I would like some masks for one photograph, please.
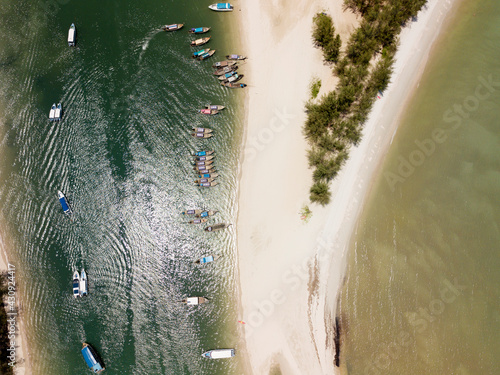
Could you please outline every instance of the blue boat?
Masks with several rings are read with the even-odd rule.
[[[83,343],[83,347],[81,351],[84,358],[87,364],[91,370],[95,373],[100,373],[105,370],[104,364],[103,363],[101,359],[90,345],[86,343]]]
[[[64,194],[60,191],[58,191],[58,198],[60,202],[64,213],[69,216],[70,215],[72,214],[71,208],[69,206],[66,198]]]
[[[229,3],[217,3],[209,6],[209,9],[216,11],[223,11],[221,12],[233,11],[233,6]]]
[[[219,257],[218,255],[212,256],[213,255],[209,255],[211,256],[203,257],[195,261],[196,264],[204,264],[212,262],[218,259]]]
[[[206,156],[211,155],[215,152],[211,150],[209,151],[198,151],[193,154],[193,156]]]
[[[194,52],[192,57],[195,58],[196,58],[203,55],[204,54],[208,53],[210,50],[211,49],[207,48],[196,52]]]
[[[200,27],[198,28],[191,28],[188,32],[188,33],[195,34],[199,34],[208,32],[210,29],[210,27]]]

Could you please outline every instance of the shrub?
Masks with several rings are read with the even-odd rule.
[[[319,78],[315,77],[312,80],[311,85],[310,83],[311,96],[314,100],[318,95],[321,87],[321,81]]]
[[[310,192],[310,200],[313,202],[318,203],[322,205],[327,205],[330,201],[331,193],[328,188],[328,184],[323,182],[317,182],[311,187]]]

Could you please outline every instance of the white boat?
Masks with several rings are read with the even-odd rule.
[[[209,301],[207,298],[203,297],[188,297],[184,299],[180,302],[184,303],[188,305],[199,305]]]
[[[212,262],[218,259],[220,257],[217,255],[213,255],[215,256],[209,255],[211,256],[203,257],[195,261],[196,264],[204,264]]]
[[[88,294],[87,285],[87,278],[86,273],[84,269],[82,269],[81,272],[80,280],[79,285],[79,291],[80,297],[86,296]]]
[[[68,44],[70,47],[76,45],[76,28],[74,24],[75,23],[72,23],[68,33]]]
[[[80,296],[79,285],[80,287],[80,277],[78,271],[75,271],[73,275],[73,296],[76,298]]]
[[[218,349],[214,350],[211,350],[204,353],[201,355],[205,358],[214,359],[220,359],[234,357],[235,355],[235,349]]]
[[[57,108],[56,106],[54,117],[54,121],[58,121],[61,120],[62,114],[62,107],[61,103],[58,103]]]
[[[217,3],[209,6],[210,9],[216,11],[224,12],[233,11],[233,6],[229,3]]]
[[[56,108],[57,108],[55,103],[54,103],[51,108],[49,114],[49,119],[50,121],[54,121]]]

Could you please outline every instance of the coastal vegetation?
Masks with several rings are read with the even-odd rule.
[[[4,302],[7,293],[6,278],[5,274],[0,274],[0,340],[0,347],[3,348],[0,352],[0,373],[2,374],[9,375],[13,374],[13,367],[9,365],[9,361],[7,357],[10,353],[4,349],[9,347],[10,343],[8,325],[6,308]]]
[[[344,0],[345,8],[357,13],[362,17],[359,27],[353,31],[345,48],[340,52],[340,37],[334,35],[335,30],[331,16],[319,12],[313,19],[313,38],[316,44],[323,49],[324,61],[335,62],[333,73],[339,78],[337,87],[314,102],[310,101],[305,104],[307,117],[304,128],[304,133],[310,144],[308,155],[310,167],[314,169],[312,186],[310,192],[311,201],[324,205],[329,203],[331,195],[328,185],[336,176],[347,159],[350,146],[355,145],[360,141],[362,128],[367,119],[377,94],[384,91],[389,84],[400,31],[407,21],[415,16],[427,0]],[[339,52],[332,61],[332,45],[338,46]]]
[[[314,99],[318,96],[321,86],[321,81],[318,77],[314,77],[311,82],[310,86],[311,94],[311,98]]]

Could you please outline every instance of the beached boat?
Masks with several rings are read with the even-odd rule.
[[[105,370],[105,368],[102,360],[98,355],[94,349],[88,344],[87,343],[83,343],[83,347],[81,351],[86,363],[93,372],[97,374],[100,373]]]
[[[190,28],[192,29],[188,30],[188,33],[195,34],[200,34],[208,32],[212,28],[208,27],[200,27],[196,28]]]
[[[221,76],[235,71],[238,70],[239,67],[236,65],[232,66],[227,66],[216,70],[213,74],[213,75],[217,76]]]
[[[76,28],[74,24],[75,23],[72,23],[68,32],[68,44],[70,47],[76,45]]]
[[[235,349],[218,349],[214,350],[211,350],[204,353],[201,355],[205,358],[214,359],[221,359],[233,357],[235,356]]]
[[[215,155],[212,155],[208,156],[199,156],[195,157],[195,161],[206,161],[213,160],[215,157]]]
[[[191,133],[192,136],[196,138],[209,138],[213,136],[213,134],[209,133]]]
[[[197,133],[212,133],[212,130],[209,128],[197,128],[193,127],[192,130],[193,131]]]
[[[208,221],[208,219],[204,218],[198,218],[200,219],[195,219],[188,222],[188,224],[194,224],[192,225],[200,224],[204,223]]]
[[[234,71],[231,71],[222,75],[218,76],[218,78],[220,81],[224,81],[235,75],[237,75],[236,71],[232,70]]]
[[[207,59],[215,54],[216,50],[210,50],[210,51],[204,54],[203,54],[197,58],[200,61]]]
[[[204,228],[205,231],[210,232],[216,231],[220,230],[225,229],[232,225],[233,224],[222,223],[218,223],[220,224],[217,224]]]
[[[214,178],[202,178],[200,179],[194,180],[195,185],[197,185],[203,183],[207,183],[212,182],[216,179]]]
[[[207,298],[203,297],[188,297],[184,299],[180,302],[187,304],[188,305],[199,305],[205,303],[209,301]]]
[[[80,296],[79,288],[80,282],[80,277],[78,271],[75,271],[73,275],[73,284],[72,282],[73,290],[73,296],[76,298]]]
[[[228,83],[232,83],[237,82],[243,78],[245,76],[241,74],[240,75],[236,74],[235,74],[231,76],[223,81],[223,82]]]
[[[208,171],[213,169],[216,167],[212,164],[210,165],[200,166],[196,166],[192,169],[196,171],[203,172]]]
[[[169,24],[171,25],[166,25],[161,28],[165,31],[176,31],[180,29],[185,25],[183,24]]]
[[[192,154],[192,156],[206,156],[211,155],[216,151],[212,150],[201,150],[203,151],[198,151]]]
[[[81,270],[79,286],[79,291],[80,297],[82,297],[87,296],[88,292],[87,286],[88,286],[86,273],[84,269]]]
[[[54,121],[60,121],[62,116],[62,104],[60,103],[58,103],[55,112],[54,117]]]
[[[248,57],[244,56],[235,54],[230,54],[225,56],[227,60],[244,60]]]
[[[57,107],[55,103],[54,103],[51,108],[49,112],[49,119],[50,121],[54,121],[55,117],[55,112]]]
[[[207,182],[195,184],[196,186],[203,187],[212,187],[217,185],[219,183],[216,181],[212,181],[214,182]]]
[[[225,109],[225,106],[219,105],[206,105],[205,108],[208,109],[216,110],[221,111]]]
[[[210,9],[216,11],[225,12],[229,11],[233,11],[233,6],[229,3],[217,3],[209,6]]]
[[[241,83],[228,82],[224,82],[220,84],[222,85],[229,88],[244,88],[248,85]]]
[[[219,113],[219,111],[214,109],[202,109],[198,110],[199,113],[207,115],[215,115]]]
[[[196,58],[204,54],[209,52],[211,50],[208,48],[207,48],[194,52],[192,57],[195,58]]]
[[[210,210],[208,211],[204,211],[198,214],[195,214],[196,217],[207,217],[212,216],[219,212],[219,211],[214,210]],[[211,178],[214,179],[219,176],[216,173],[215,176]]]
[[[63,212],[67,215],[71,215],[72,213],[72,211],[70,207],[64,194],[60,191],[58,191],[58,198],[63,210]]]
[[[213,164],[214,160],[211,160],[207,161],[195,161],[193,164],[193,165],[200,166],[208,165]]]
[[[226,60],[218,62],[217,62],[211,66],[216,69],[227,67],[235,66],[237,63],[237,61],[233,61]]]
[[[219,174],[214,172],[216,171],[215,170],[211,170],[210,173],[202,173],[198,174],[198,177],[201,178],[214,178],[219,176]]]
[[[190,45],[194,47],[196,46],[200,46],[205,44],[209,42],[211,38],[212,37],[207,37],[198,39],[195,40],[190,42]]]
[[[199,258],[201,259],[197,259],[194,263],[199,264],[204,264],[213,262],[221,257],[217,255],[210,255],[210,256]]]

